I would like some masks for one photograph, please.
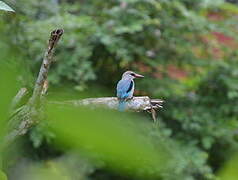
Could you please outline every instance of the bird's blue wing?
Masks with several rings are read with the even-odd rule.
[[[122,99],[127,98],[128,98],[129,94],[130,95],[132,88],[133,90],[134,82],[131,80],[123,79],[119,81],[117,85],[117,97]]]

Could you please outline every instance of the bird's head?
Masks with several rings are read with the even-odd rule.
[[[130,79],[138,78],[142,78],[145,76],[136,73],[132,71],[127,71],[123,73],[122,78],[132,78]]]

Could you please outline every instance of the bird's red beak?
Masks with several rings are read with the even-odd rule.
[[[144,76],[139,74],[135,74],[135,77],[138,78],[143,78]]]

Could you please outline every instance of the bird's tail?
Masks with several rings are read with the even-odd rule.
[[[125,100],[120,99],[119,101],[118,110],[120,111],[124,111],[125,110],[126,102]]]

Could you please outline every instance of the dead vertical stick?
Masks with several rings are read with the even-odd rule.
[[[40,98],[43,90],[44,89],[44,85],[46,82],[50,66],[51,65],[54,51],[55,46],[56,48],[57,43],[64,32],[63,29],[57,29],[53,31],[52,30],[51,35],[48,43],[48,47],[45,53],[43,61],[38,75],[34,89],[33,94],[29,102],[32,105],[38,104]]]

